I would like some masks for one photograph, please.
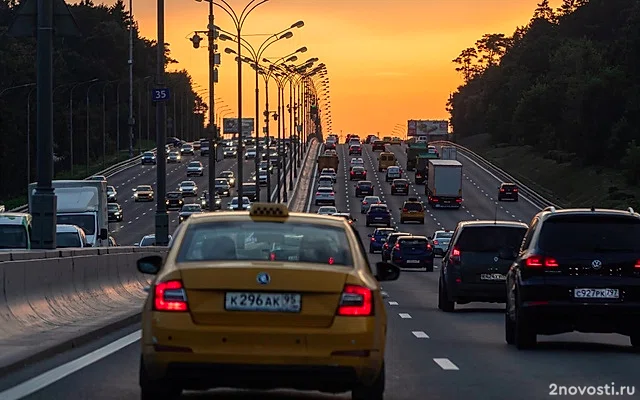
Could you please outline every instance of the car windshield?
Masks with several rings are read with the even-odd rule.
[[[404,236],[411,236],[411,234],[409,233],[396,233],[389,235],[387,238],[387,242],[388,242],[390,246],[396,242],[399,237]]]
[[[233,173],[229,171],[223,171],[220,175],[223,177],[228,178],[233,177]]]
[[[636,218],[624,216],[606,216],[591,215],[587,216],[561,216],[550,218],[545,222],[541,230],[539,244],[540,250],[557,254],[562,253],[621,252],[640,252],[640,242],[638,238],[640,234],[640,222]]]
[[[84,231],[86,235],[94,235],[96,231],[95,216],[91,215],[77,214],[57,214],[57,224],[64,225],[75,225],[79,227]]]
[[[386,213],[388,212],[388,208],[386,206],[380,205],[376,205],[371,207],[370,208],[370,212],[373,213]]]
[[[365,169],[362,167],[357,166],[353,168],[353,171],[358,172],[363,172]]]
[[[290,222],[283,223],[275,222],[228,222],[200,223],[188,227],[179,248],[176,261],[180,263],[187,262],[248,260],[252,261],[301,262],[330,265],[353,266],[348,237],[344,229],[317,224]]]
[[[503,249],[519,249],[527,229],[525,227],[487,226],[468,226],[463,228],[459,238],[455,244],[461,252],[497,252]]]
[[[0,225],[0,249],[27,249],[28,245],[28,241],[27,230],[25,226],[21,225]]]
[[[381,229],[376,229],[375,233],[374,231],[374,236],[386,237],[387,236],[391,233],[394,232],[393,228],[379,228]]]
[[[189,181],[187,182],[183,182],[182,181],[181,186],[186,187],[188,187],[195,186],[195,182]]]
[[[451,232],[437,232],[434,237],[437,238],[451,238],[453,235],[453,233]]]
[[[151,191],[153,190],[151,186],[146,185],[142,185],[137,187],[136,191]]]
[[[140,246],[154,246],[155,244],[155,236],[145,236],[140,243]]]
[[[357,184],[361,187],[368,187],[372,186],[372,183],[370,182],[360,182]]]
[[[181,194],[179,193],[172,192],[167,194],[167,199],[177,199],[181,198]]]
[[[189,204],[182,207],[182,211],[191,212],[197,211],[201,211],[202,210],[200,205],[196,204]]]
[[[225,179],[216,179],[215,181],[215,185],[228,185],[228,181]]]
[[[368,196],[363,199],[363,202],[374,203],[376,203],[380,201],[380,198],[377,196]]]
[[[148,152],[144,153],[144,156],[147,157],[153,157],[154,155],[154,154],[150,152]]]
[[[323,206],[318,209],[318,213],[321,214],[326,214],[330,213],[333,214],[337,212],[337,210],[335,207],[331,206]]]
[[[113,193],[115,192],[115,188],[112,186],[108,186],[107,189],[107,193]]]
[[[81,239],[77,232],[56,232],[56,248],[67,248],[82,247]]]
[[[243,187],[243,191],[246,192],[256,192],[256,185],[251,183],[246,183],[242,185]]]
[[[200,162],[196,161],[192,161],[194,162],[190,162],[188,166],[191,167],[200,167],[202,166]]]
[[[401,247],[411,247],[422,246],[426,248],[427,240],[422,238],[413,238],[409,239],[403,239],[399,240],[399,243]]]
[[[400,185],[404,185],[408,184],[408,181],[404,179],[397,179],[393,181],[393,184]]]
[[[108,204],[108,210],[111,211],[118,211],[118,206],[116,204],[110,203],[112,204]]]
[[[333,193],[333,189],[324,187],[318,189],[318,192],[325,193]]]
[[[408,211],[421,211],[423,210],[423,206],[419,203],[405,203],[404,207],[402,207]]]
[[[243,197],[243,205],[250,204],[250,200],[246,197]],[[237,204],[238,202],[238,198],[236,197],[234,197],[231,201],[232,204]]]

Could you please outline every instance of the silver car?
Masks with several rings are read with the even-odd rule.
[[[175,151],[172,151],[168,153],[167,159],[167,163],[177,163],[181,162],[181,158],[180,153]]]
[[[329,187],[319,187],[316,192],[314,199],[315,205],[328,204],[335,206],[336,202],[336,198],[335,193],[333,189]]]
[[[371,206],[371,205],[376,204],[383,204],[383,203],[379,196],[367,196],[362,200],[361,205],[361,214],[366,214]]]
[[[331,177],[334,183],[335,183],[337,179],[337,175],[335,170],[332,168],[325,168],[321,171],[321,175],[327,175]]]
[[[320,176],[320,177],[318,181],[318,188],[324,187],[333,189],[333,185],[334,183],[331,177],[326,175],[324,176]]]
[[[337,213],[338,211],[336,207],[334,206],[320,206],[317,212],[318,215],[332,215]]]
[[[183,197],[185,197],[189,196],[196,197],[198,193],[198,189],[196,183],[193,181],[182,181],[178,187],[178,191],[182,193]]]
[[[447,230],[434,231],[434,235],[428,238],[434,250],[435,255],[443,256],[447,250],[451,239],[454,232]]]
[[[215,190],[217,194],[221,196],[230,197],[231,195],[231,186],[226,178],[216,178],[215,181]]]
[[[187,177],[192,176],[203,176],[204,174],[204,169],[202,163],[199,161],[192,161],[188,164],[187,169]]]

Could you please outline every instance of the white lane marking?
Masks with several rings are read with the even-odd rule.
[[[394,301],[389,301],[389,305],[393,306],[397,306],[399,305],[398,302]]]
[[[406,313],[399,313],[399,316],[403,319],[410,319],[412,318],[410,314]]]
[[[417,338],[425,339],[429,339],[429,336],[423,331],[412,331],[412,334]]]
[[[459,368],[452,362],[447,358],[433,358],[433,361],[444,370],[459,370]]]
[[[104,358],[138,341],[141,336],[141,330],[138,330],[88,354],[52,369],[42,374],[15,386],[0,393],[0,399],[7,400],[17,400],[32,394],[84,368],[99,361]]]

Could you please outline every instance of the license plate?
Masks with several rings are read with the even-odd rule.
[[[247,311],[270,312],[283,312],[298,313],[301,309],[301,295],[293,293],[273,293],[251,292],[227,292],[225,296],[225,309],[228,311]]]
[[[480,277],[481,280],[492,281],[504,281],[506,280],[506,276],[502,274],[495,273],[493,274],[481,274]]]
[[[406,262],[409,264],[418,264],[421,262],[418,260],[407,260]]]
[[[574,298],[590,298],[615,299],[619,298],[619,289],[601,288],[575,288],[574,291]]]
[[[380,217],[375,217],[375,220],[381,220],[384,218]]]

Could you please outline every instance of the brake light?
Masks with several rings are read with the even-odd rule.
[[[350,174],[353,175],[354,175],[354,171],[351,171]]]
[[[367,205],[369,203],[367,201],[363,201],[362,203],[363,205]]]
[[[515,188],[514,187],[513,192],[518,192],[518,190],[519,189]]]
[[[505,192],[505,189],[501,188],[500,191],[501,192]]]
[[[451,252],[451,257],[459,258],[461,255],[461,251],[456,247],[454,247]]]
[[[559,265],[556,259],[552,257],[546,257],[534,255],[526,258],[526,266],[530,268],[554,268],[559,266]]]
[[[407,208],[403,208],[402,212],[403,211],[404,212],[408,212],[408,209]]]
[[[373,315],[373,300],[372,291],[369,289],[361,286],[353,285],[345,285],[337,312],[338,315],[343,316],[369,316]]]
[[[434,245],[438,245],[439,243],[439,241],[437,240],[435,240],[433,241]]]
[[[396,243],[394,247],[394,249],[399,250],[400,248],[400,244],[398,243]]]
[[[316,196],[320,195],[321,193],[320,192],[316,192]]]
[[[332,257],[330,257],[328,261],[329,266],[330,265],[333,265],[335,263],[335,259]]]
[[[276,254],[272,252],[271,252],[269,256],[270,261],[275,261],[276,259]]]
[[[188,311],[188,306],[186,294],[182,282],[178,280],[174,280],[170,281],[157,283],[154,290],[154,307],[155,311],[180,312]]]
[[[635,269],[640,269],[640,260],[637,260],[635,263]]]
[[[386,249],[388,249],[389,246],[388,243],[386,243],[382,246]],[[638,265],[637,263],[636,265]]]
[[[374,242],[375,242],[376,238],[375,240],[375,237],[371,237],[371,241]]]
[[[428,249],[426,250],[431,250],[432,248],[431,244],[427,243],[426,247]]]

